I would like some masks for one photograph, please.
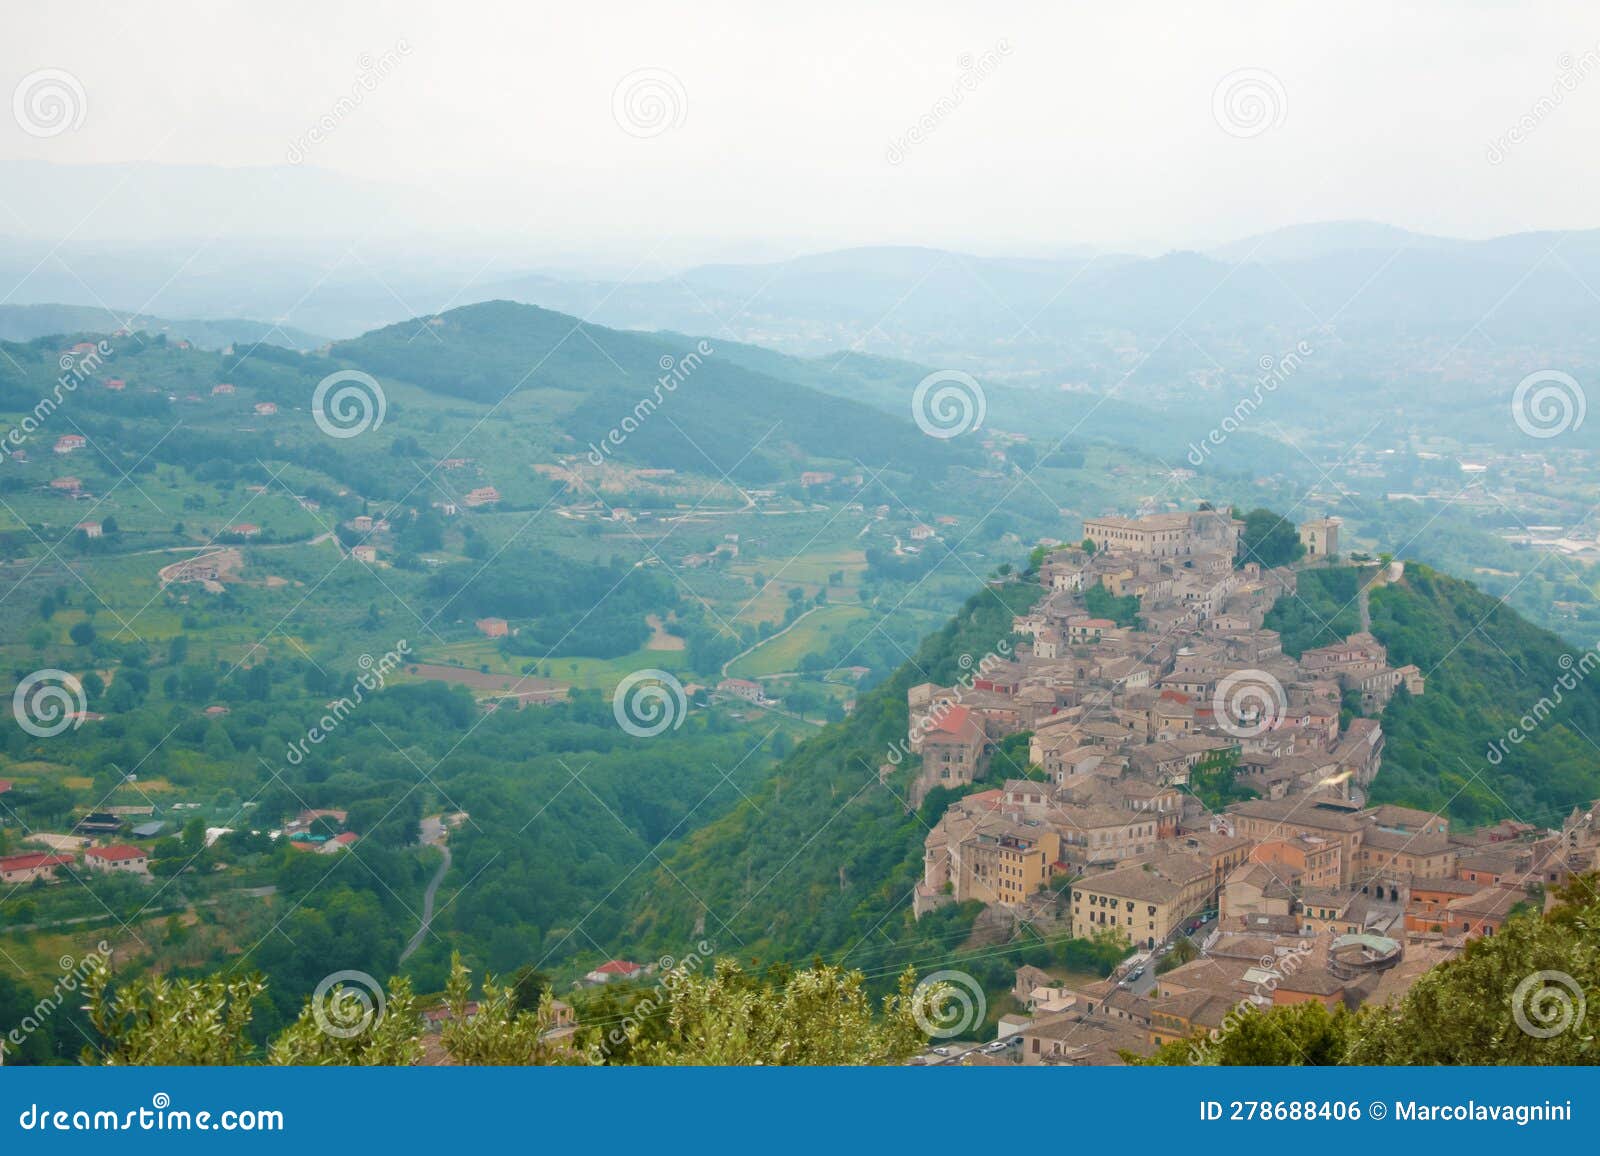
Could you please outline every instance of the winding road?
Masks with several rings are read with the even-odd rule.
[[[422,843],[438,847],[442,854],[442,862],[426,888],[419,928],[408,942],[398,962],[403,963],[420,947],[430,929],[437,891],[451,866],[452,857],[446,841],[446,830],[439,815],[422,819]]]

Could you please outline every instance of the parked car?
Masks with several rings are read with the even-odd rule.
[[[949,1056],[952,1050],[950,1047],[942,1046],[931,1048],[932,1053],[942,1057]]]
[[[1009,1045],[1009,1040],[997,1040],[986,1045],[983,1049],[984,1053],[994,1054],[1005,1050]]]

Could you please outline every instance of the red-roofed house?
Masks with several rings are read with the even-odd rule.
[[[235,393],[236,389],[234,385],[230,383],[219,383],[212,388],[212,395],[230,395]]]
[[[67,434],[58,438],[54,445],[54,452],[58,454],[67,454],[82,448],[87,444],[84,436],[77,434]]]
[[[55,867],[72,865],[73,856],[47,853],[30,853],[0,858],[0,883],[11,884],[27,883],[36,879],[55,880]]]
[[[642,966],[630,961],[620,960],[611,960],[598,966],[597,968],[586,974],[585,979],[593,983],[606,983],[615,980],[627,980],[635,978],[644,972]]]
[[[918,780],[917,802],[925,791],[933,786],[956,787],[971,783],[982,774],[985,751],[985,734],[981,721],[968,707],[956,705],[928,717],[918,745],[924,766]]]
[[[87,521],[78,523],[74,528],[83,532],[86,538],[93,539],[101,538],[103,535],[103,525],[99,522]]]
[[[961,800],[962,806],[969,812],[974,812],[982,810],[993,811],[1000,810],[1004,804],[1006,792],[999,787],[965,796]]]
[[[501,495],[495,486],[482,486],[474,489],[467,494],[463,500],[464,504],[471,507],[497,503],[501,500]]]
[[[0,795],[9,792],[13,786],[13,782],[9,780],[0,780]]]
[[[103,381],[106,389],[113,391],[123,391],[126,387],[126,383],[124,379],[116,378],[108,378]]]
[[[148,853],[141,848],[129,845],[112,845],[114,846],[92,848],[85,853],[85,861],[88,869],[110,873],[132,873],[148,875]]]
[[[278,408],[276,404],[272,402],[257,402],[254,407],[254,411],[257,415],[266,416],[275,415]]]
[[[52,489],[69,493],[78,493],[82,487],[81,479],[74,476],[68,476],[54,479],[49,483]]]
[[[258,525],[251,523],[239,523],[228,527],[226,533],[248,538],[258,536],[262,530]]]
[[[492,638],[504,637],[508,635],[509,629],[507,621],[503,618],[487,617],[476,621],[475,625],[478,631],[487,637]]]

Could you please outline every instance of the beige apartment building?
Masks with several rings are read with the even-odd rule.
[[[1083,938],[1108,929],[1120,930],[1139,948],[1154,948],[1184,921],[1206,907],[1214,887],[1214,872],[1209,860],[1187,855],[1168,855],[1155,862],[1126,866],[1076,881],[1071,891],[1073,936]]]

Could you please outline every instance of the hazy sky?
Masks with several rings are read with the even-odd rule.
[[[1023,253],[1080,243],[1145,248],[1209,244],[1292,222],[1363,217],[1456,236],[1597,225],[1594,190],[1600,185],[1600,9],[1590,0],[1527,5],[1462,3],[1066,4],[1061,3],[547,4],[274,2],[140,5],[7,0],[0,83],[5,95],[43,69],[64,70],[82,88],[82,122],[53,135],[30,135],[13,115],[0,117],[0,160],[319,166],[353,178],[410,185],[426,196],[384,203],[418,229],[490,228],[569,250],[757,241],[782,249],[896,241]],[[1227,78],[1266,103],[1218,118],[1218,86]],[[618,84],[630,76],[664,103],[619,110]],[[0,215],[0,233],[27,233],[28,222]],[[359,106],[339,108],[367,75]],[[320,118],[333,126],[317,141],[307,135]]]

